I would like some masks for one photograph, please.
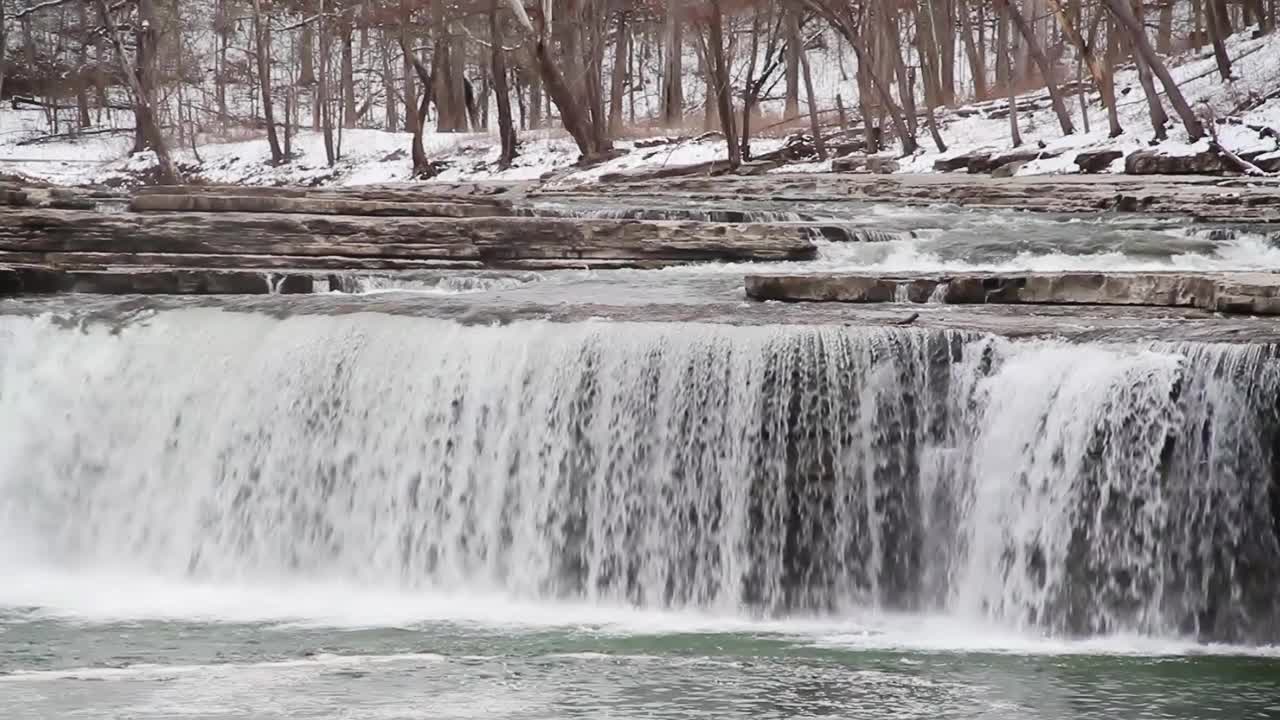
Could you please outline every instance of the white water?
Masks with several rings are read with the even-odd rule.
[[[47,319],[0,317],[0,603],[81,617],[187,617],[383,625],[435,621],[589,626],[631,632],[748,628],[846,645],[1008,649],[1077,646],[1052,637],[1068,631],[1114,635],[1092,648],[1185,651],[1184,634],[1257,642],[1272,636],[1266,611],[1277,570],[1276,539],[1267,527],[1267,439],[1254,404],[1278,387],[1276,363],[1259,350],[1220,347],[1143,349],[1027,344],[909,331],[587,323],[465,327],[446,322],[383,316],[271,318],[187,309],[119,328],[63,329]],[[897,615],[901,610],[948,615],[951,636]]]

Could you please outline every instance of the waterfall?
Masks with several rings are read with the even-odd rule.
[[[1066,636],[1129,632],[1247,642],[1280,641],[1280,418],[1280,361],[1270,347],[1210,345],[1078,345],[906,328],[756,327],[686,324],[524,322],[483,328],[430,319],[376,315],[270,317],[205,309],[169,310],[117,325],[20,316],[0,316],[0,565],[19,562],[66,570],[109,569],[212,582],[319,581],[410,591],[467,588],[555,602],[560,599],[749,614],[841,613],[856,608],[955,613]]]

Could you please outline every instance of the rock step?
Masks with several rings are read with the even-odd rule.
[[[103,213],[68,210],[0,208],[0,251],[19,254],[29,262],[48,265],[50,255],[60,263],[76,262],[70,255],[83,254],[83,262],[126,254],[332,258],[359,258],[384,261],[464,261],[491,267],[519,267],[532,260],[545,267],[583,267],[598,263],[623,267],[641,267],[694,262],[804,260],[816,256],[811,228],[782,224],[732,225],[694,222],[510,217],[453,218],[385,218],[297,214],[207,213]],[[300,261],[269,261],[268,267],[302,266]],[[333,267],[327,259],[321,266]]]
[[[1246,273],[1125,272],[1111,273],[1067,272],[1055,273],[997,273],[968,272],[962,273],[842,274],[761,274],[745,276],[746,296],[759,300],[863,303],[1020,304],[1043,305],[1101,305],[1194,308],[1229,313],[1280,315],[1280,273]]]
[[[329,286],[324,277],[305,273],[281,273],[247,270],[149,268],[134,268],[126,270],[74,270],[29,266],[0,267],[0,295],[68,293],[200,295],[227,294],[243,295],[264,294],[306,294],[319,291],[327,291]]]
[[[323,199],[342,199],[386,202],[474,204],[509,207],[511,203],[508,197],[515,189],[497,185],[466,185],[386,186],[332,187],[326,188],[280,187],[210,184],[206,185],[146,186],[135,188],[132,192],[134,196],[151,195],[209,195]]]
[[[353,199],[344,197],[299,197],[245,194],[173,194],[147,193],[137,195],[130,201],[128,209],[134,212],[195,212],[224,213],[228,212],[366,216],[381,217],[443,217],[450,218],[508,216],[514,212],[510,204],[492,203],[427,202]]]

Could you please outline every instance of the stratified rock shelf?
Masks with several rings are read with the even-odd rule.
[[[1259,315],[1280,315],[1280,274],[1237,272],[1051,272],[1001,273],[966,272],[962,273],[898,273],[888,274],[836,273],[747,275],[745,281],[746,294],[753,299],[799,302],[986,304],[1025,305],[1098,305],[1185,308]]]
[[[319,271],[459,269],[649,268],[688,263],[802,260],[815,257],[814,229],[794,224],[755,224],[516,217],[510,201],[492,192],[452,188],[428,191],[405,189],[328,190],[191,187],[149,189],[132,196],[51,189],[8,188],[0,197],[0,292],[211,293],[278,292],[282,287],[305,293],[314,285],[306,279]]]

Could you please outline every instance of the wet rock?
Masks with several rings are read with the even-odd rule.
[[[208,194],[169,194],[149,193],[136,196],[130,202],[129,209],[134,212],[201,212],[220,213],[231,212],[362,216],[385,217],[401,216],[414,217],[449,217],[454,218],[508,215],[513,211],[508,203],[464,203],[415,202],[351,199],[343,197],[297,197],[245,194],[216,195]],[[69,207],[65,209],[93,209],[94,203],[90,200],[88,207]]]
[[[913,233],[900,234],[895,232],[866,228],[859,228],[836,225],[812,225],[813,230],[825,240],[833,242],[851,242],[874,243],[889,242],[903,239],[907,237],[914,237]]]
[[[900,168],[899,162],[893,158],[873,155],[866,157],[866,163],[867,171],[874,174],[890,174],[898,172]]]
[[[734,170],[734,165],[725,159],[685,165],[662,166],[655,168],[645,168],[604,174],[599,177],[600,182],[616,183],[621,182],[633,182],[687,176],[711,176],[725,174]]]
[[[940,159],[935,161],[934,166],[934,170],[940,172],[951,172],[969,168],[970,161],[980,158],[984,159],[988,157],[988,153],[967,153],[948,158]]]
[[[1057,273],[820,274],[769,275],[748,275],[745,280],[747,297],[764,300],[870,303],[900,302],[962,304],[1105,305],[1192,308],[1228,313],[1280,315],[1280,273],[1103,273],[1065,272]]]
[[[1206,228],[1192,231],[1195,236],[1204,238],[1209,241],[1220,242],[1236,240],[1238,235],[1237,231],[1232,228]]]
[[[198,295],[305,294],[315,291],[315,278],[309,274],[293,273],[284,274],[239,270],[139,268],[104,270],[72,270],[53,268],[19,266],[0,270],[0,295],[63,293]]]
[[[867,171],[867,156],[863,155],[850,155],[843,157],[839,157],[832,160],[832,169],[834,172],[855,173]]]
[[[1216,153],[1206,151],[1184,156],[1174,156],[1162,154],[1151,150],[1133,152],[1125,158],[1125,173],[1131,175],[1175,175],[1220,174],[1227,170],[1227,166]]]
[[[992,171],[992,177],[1001,178],[1006,178],[1015,176],[1020,169],[1027,164],[1027,161],[1013,161],[1000,166]]]
[[[535,260],[549,267],[581,267],[597,261],[619,265],[650,266],[690,262],[810,259],[816,252],[806,227],[794,225],[718,223],[512,217],[492,217],[452,219],[391,217],[387,218],[291,214],[267,215],[244,213],[143,214],[11,209],[0,212],[0,252],[54,255],[69,261],[87,254],[91,257],[130,254],[228,256],[263,259],[252,267],[279,266],[288,262],[279,258],[357,258],[375,260],[460,261],[504,268]]]
[[[1036,150],[1026,150],[994,155],[977,155],[971,158],[967,166],[968,173],[991,173],[1004,166],[1017,162],[1025,163],[1033,160],[1056,157],[1058,153]]]
[[[734,173],[744,176],[754,176],[767,174],[768,172],[781,166],[780,162],[763,160],[761,161],[745,162],[740,165]]]
[[[1092,174],[1106,172],[1114,162],[1124,156],[1123,151],[1109,149],[1081,152],[1076,156],[1075,163],[1083,173]]]
[[[17,207],[28,206],[32,204],[29,194],[23,189],[19,187],[5,186],[0,186],[0,205],[13,206]]]

